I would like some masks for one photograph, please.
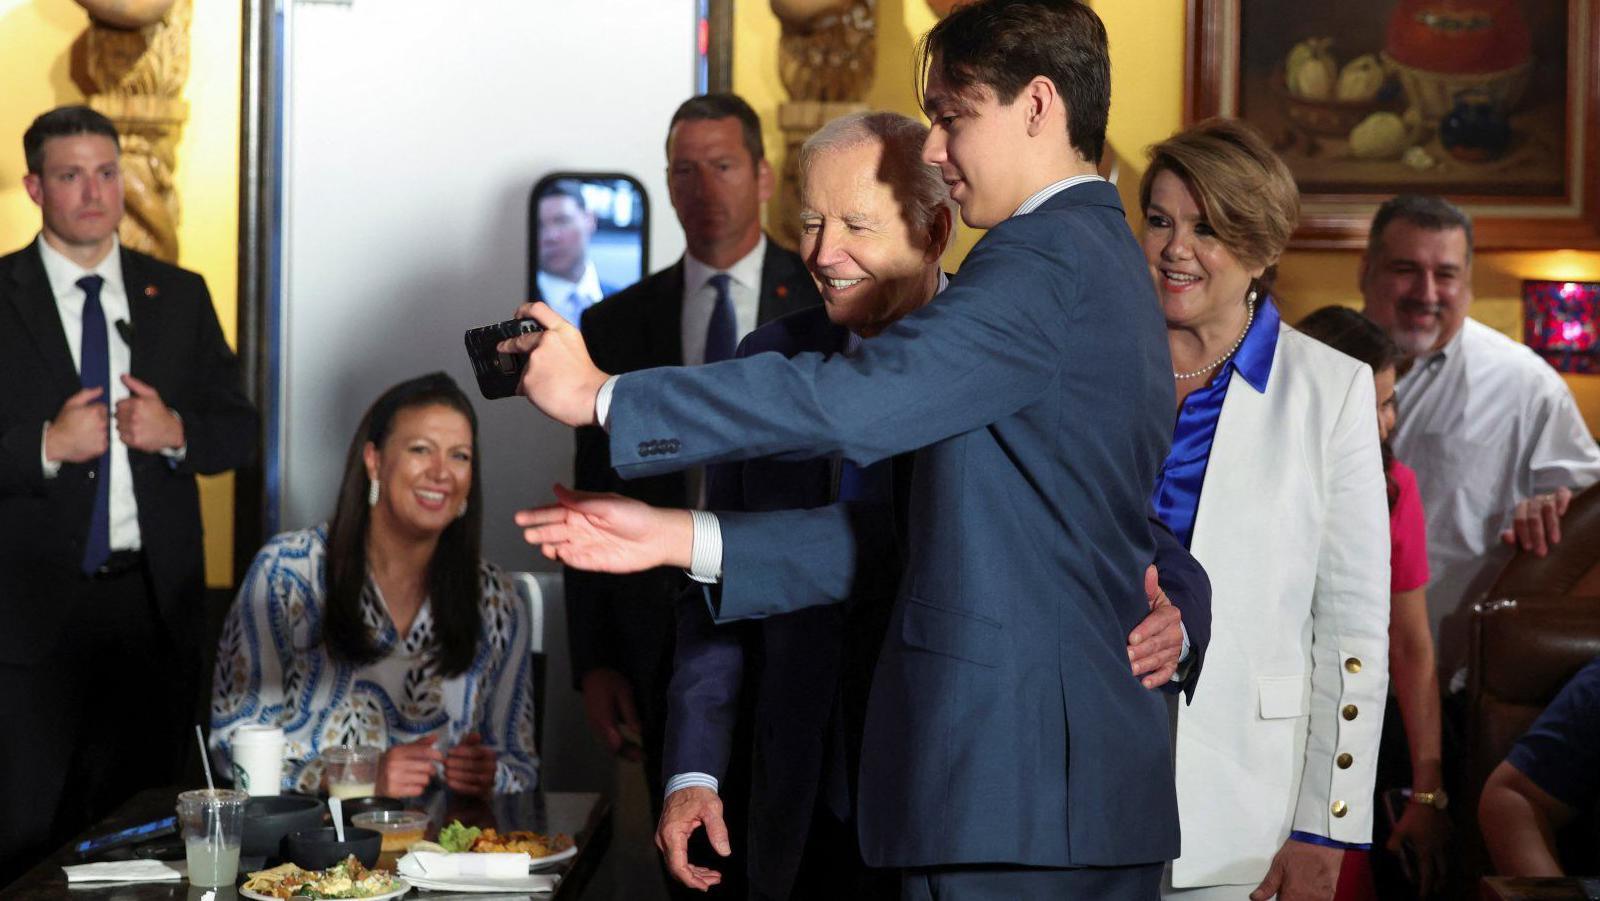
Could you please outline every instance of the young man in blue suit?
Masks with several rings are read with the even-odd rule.
[[[845,602],[755,621],[715,625],[700,593],[686,594],[680,608],[666,747],[667,802],[656,837],[673,875],[693,889],[721,884],[722,872],[688,862],[687,839],[701,827],[726,854],[731,849],[720,791],[741,789],[728,769],[742,690],[753,693],[755,747],[747,846],[751,898],[898,897],[897,874],[865,867],[857,848],[853,795],[867,689],[900,574],[911,456],[904,454],[862,470],[834,456],[805,461],[756,460],[708,469],[708,513],[661,509],[615,495],[586,495],[566,506],[532,511],[518,519],[560,525],[529,530],[538,542],[563,532],[562,558],[574,561],[603,549],[611,570],[675,566],[708,583],[727,579],[748,584],[751,572],[782,572],[794,562],[807,569],[829,566],[839,552],[813,559],[816,543],[790,545],[791,524],[762,536],[746,527],[765,511],[806,510],[820,522],[838,525],[823,505],[852,503],[854,556],[859,562]],[[938,169],[919,160],[928,127],[899,114],[879,111],[836,118],[807,140],[799,153],[802,217],[801,251],[827,305],[782,317],[749,335],[738,354],[853,353],[862,342],[931,300],[946,281],[938,265],[953,225],[952,205]],[[1152,597],[1153,611],[1130,637],[1131,670],[1149,686],[1192,687],[1199,666],[1185,665],[1186,679],[1169,680],[1186,642],[1180,608],[1195,622],[1196,656],[1206,640],[1207,581],[1204,573],[1157,519],[1158,566],[1176,607]],[[753,538],[729,552],[736,560],[759,553],[761,562],[723,572],[720,517],[729,517],[735,536]],[[657,547],[690,546],[690,556],[666,560]],[[803,580],[785,580],[778,590],[803,594]],[[695,520],[711,548],[695,547]]]
[[[989,229],[943,294],[847,356],[763,354],[693,370],[665,369],[612,379],[591,364],[578,333],[541,305],[523,308],[550,331],[506,349],[533,351],[521,386],[532,402],[561,422],[608,428],[613,465],[624,477],[759,456],[812,457],[836,453],[860,467],[916,449],[905,569],[873,679],[860,764],[859,834],[867,864],[901,869],[904,898],[1151,898],[1157,894],[1162,865],[1179,851],[1166,704],[1130,673],[1125,638],[1148,609],[1136,577],[1154,555],[1146,501],[1168,446],[1174,398],[1164,328],[1145,264],[1114,189],[1096,175],[1111,93],[1105,31],[1092,9],[1071,0],[981,0],[955,11],[927,34],[924,104],[933,124],[923,159],[939,167],[968,225]],[[747,590],[728,581],[720,594],[719,620],[759,617],[787,610],[783,593]],[[848,554],[812,577],[823,579],[854,569]]]

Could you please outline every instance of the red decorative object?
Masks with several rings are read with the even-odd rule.
[[[1527,63],[1531,57],[1531,38],[1526,21],[1514,0],[1400,0],[1389,19],[1386,52],[1397,62],[1417,69],[1446,74],[1478,74],[1504,71]]]
[[[1530,280],[1523,283],[1525,343],[1559,371],[1571,373],[1600,373],[1600,283]]]

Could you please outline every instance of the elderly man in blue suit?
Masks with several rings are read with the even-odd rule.
[[[1134,574],[1154,556],[1145,505],[1169,441],[1174,397],[1163,325],[1145,265],[1114,189],[1096,175],[1111,93],[1104,27],[1090,8],[1072,0],[981,0],[954,11],[926,36],[925,107],[933,124],[923,159],[939,167],[968,225],[989,229],[940,298],[892,325],[853,355],[763,354],[693,370],[663,369],[610,378],[589,362],[579,334],[541,304],[523,310],[549,329],[539,338],[508,343],[506,350],[532,351],[521,387],[539,409],[568,424],[608,428],[614,466],[625,477],[755,456],[806,458],[838,453],[860,467],[916,449],[908,528],[908,558],[873,679],[860,763],[859,833],[867,864],[901,868],[904,898],[1150,898],[1157,894],[1162,863],[1179,851],[1165,702],[1130,674],[1125,638],[1148,609]],[[725,585],[717,612],[722,620],[785,612],[786,595],[732,591]]]

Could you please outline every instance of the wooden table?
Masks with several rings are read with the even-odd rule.
[[[459,798],[440,791],[408,802],[408,808],[427,810],[433,816],[433,829],[455,817],[467,824],[573,835],[579,853],[567,861],[540,872],[556,872],[562,877],[555,893],[524,896],[538,901],[570,901],[581,897],[585,886],[604,858],[610,840],[611,814],[609,801],[598,793],[536,791],[496,797],[492,802]],[[25,901],[168,901],[174,899],[197,901],[206,890],[192,886],[185,880],[150,883],[77,883],[69,891],[62,865],[78,862],[69,849],[79,841],[172,814],[179,788],[151,789],[137,794],[108,818],[93,826],[23,875],[3,891],[4,898]],[[507,896],[414,891],[404,899],[472,899],[483,901]],[[215,901],[238,901],[235,889],[220,889]]]

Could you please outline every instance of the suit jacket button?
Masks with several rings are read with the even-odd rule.
[[[1358,709],[1356,705],[1352,704],[1348,704],[1343,707],[1341,712],[1344,719],[1348,721],[1354,720],[1358,714]]]
[[[1341,800],[1334,800],[1331,805],[1331,812],[1334,817],[1341,818],[1347,814],[1348,809],[1345,803]]]
[[[1360,659],[1355,657],[1350,657],[1345,660],[1344,665],[1346,671],[1352,674],[1359,673],[1362,667],[1362,663]]]
[[[1348,753],[1340,753],[1336,759],[1336,765],[1341,769],[1348,769],[1353,763],[1353,756]]]

